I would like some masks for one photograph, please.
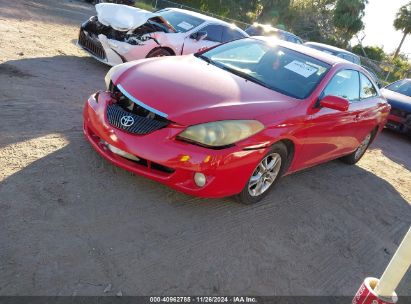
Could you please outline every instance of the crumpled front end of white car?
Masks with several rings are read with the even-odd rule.
[[[78,45],[96,59],[106,64],[113,66],[128,61],[145,58],[152,49],[162,46],[160,41],[167,40],[166,36],[174,31],[162,17],[147,11],[122,5],[104,3],[96,5],[97,15],[92,17],[81,25],[78,41]]]

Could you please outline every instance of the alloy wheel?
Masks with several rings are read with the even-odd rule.
[[[280,171],[281,167],[281,156],[277,153],[273,153],[266,156],[259,164],[254,171],[249,181],[248,186],[248,190],[250,195],[254,197],[259,196],[269,189],[276,179]]]

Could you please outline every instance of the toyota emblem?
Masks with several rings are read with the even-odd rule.
[[[122,117],[120,121],[121,125],[125,127],[129,127],[133,125],[134,123],[135,122],[133,117],[129,115],[126,115]]]

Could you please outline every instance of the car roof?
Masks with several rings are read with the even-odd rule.
[[[277,28],[269,24],[254,23],[249,27],[260,27],[266,30],[269,30],[278,32],[294,36],[300,38],[297,35],[291,32]]]
[[[244,36],[249,36],[246,32],[233,23],[229,23],[225,21],[206,15],[192,11],[178,8],[170,7],[161,10],[170,10],[179,12],[184,13],[191,16],[196,17],[208,22],[216,23],[239,30],[242,33],[246,35]]]
[[[346,50],[330,45],[325,44],[321,43],[313,42],[305,42],[304,45],[307,45],[316,46],[325,50],[333,51],[336,52],[349,54],[357,57],[359,56],[355,54]]]
[[[251,37],[251,39],[255,39],[264,41],[270,43],[274,43],[279,45],[296,51],[302,53],[319,60],[331,65],[334,65],[339,63],[343,63],[348,65],[359,66],[348,61],[342,58],[324,52],[307,46],[286,41],[278,39],[272,37],[260,36],[255,37]]]

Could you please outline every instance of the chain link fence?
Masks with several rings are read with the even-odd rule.
[[[380,80],[381,84],[386,85],[399,79],[406,78],[411,78],[411,69],[406,69],[399,67],[388,61],[376,61],[360,55],[361,60],[361,64],[369,71],[374,74]]]

